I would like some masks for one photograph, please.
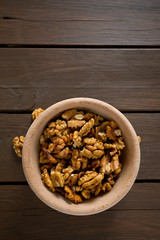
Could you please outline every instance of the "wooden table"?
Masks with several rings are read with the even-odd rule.
[[[68,239],[84,240],[103,239],[131,239],[135,240],[160,239],[160,136],[159,132],[160,122],[160,0],[137,0],[133,1],[123,0],[114,1],[104,0],[81,0],[77,1],[71,0],[66,1],[36,0],[1,0],[0,5],[0,153],[0,239],[10,240],[15,239],[31,240]],[[141,148],[141,167],[136,181],[132,189],[122,201],[109,210],[93,216],[79,217],[62,214],[49,208],[36,197],[29,187],[23,174],[21,160],[15,154],[12,148],[12,138],[17,135],[25,135],[31,123],[31,111],[38,107],[46,108],[57,101],[68,98],[81,96],[96,98],[111,104],[123,112],[131,122],[142,139]]]

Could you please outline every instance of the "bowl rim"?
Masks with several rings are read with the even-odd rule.
[[[40,200],[53,209],[57,210],[57,211],[71,215],[80,216],[84,216],[96,214],[104,211],[112,207],[125,197],[125,196],[130,190],[131,189],[138,174],[139,169],[140,165],[140,147],[138,142],[137,135],[133,127],[129,121],[118,109],[111,105],[103,101],[93,98],[77,97],[79,98],[71,98],[60,101],[50,106],[42,113],[40,115],[31,125],[28,130],[26,135],[24,144],[22,152],[22,165],[24,173],[24,174],[29,185],[32,190]],[[54,204],[49,201],[47,201],[44,195],[39,193],[36,186],[33,182],[28,166],[29,153],[28,149],[30,144],[30,140],[34,133],[34,130],[43,119],[44,119],[45,115],[48,115],[53,109],[58,108],[63,105],[66,104],[73,102],[77,102],[75,101],[81,101],[93,104],[98,104],[103,105],[103,106],[108,108],[116,114],[116,115],[121,117],[129,127],[135,139],[136,143],[136,154],[135,171],[133,175],[132,174],[132,178],[127,186],[129,186],[125,189],[125,193],[121,196],[112,204],[108,207],[102,207],[102,208],[89,213],[87,212],[78,212],[78,213],[66,210],[62,210],[61,207],[54,206]],[[80,108],[83,110],[84,108],[85,107]],[[47,191],[49,190],[46,187]],[[51,119],[55,117],[53,115],[53,117]],[[76,107],[79,108],[81,107]],[[67,108],[70,109],[72,108]]]

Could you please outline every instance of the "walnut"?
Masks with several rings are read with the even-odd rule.
[[[53,185],[53,183],[50,178],[49,174],[46,168],[44,170],[43,168],[43,173],[41,175],[43,182],[53,191],[55,191],[55,189]]]
[[[41,166],[41,170],[46,169],[51,169],[52,168],[52,164],[45,164]]]
[[[50,163],[48,162],[53,163],[57,163],[59,160],[55,158],[50,154],[46,148],[42,147],[42,151],[40,153],[40,163]]]
[[[69,155],[70,151],[68,147],[65,148],[57,154],[54,156],[57,158],[65,158],[65,159],[69,157]]]
[[[68,167],[62,170],[62,171],[64,174],[64,180],[65,180],[71,175],[74,170],[72,166],[69,165]]]
[[[79,185],[81,185],[85,183],[86,182],[87,182],[92,179],[98,175],[98,173],[94,171],[88,171],[79,179],[78,184]]]
[[[112,129],[116,129],[118,127],[116,122],[112,120],[111,122],[110,120],[110,125]]]
[[[101,138],[99,139],[103,142],[106,142],[107,141],[107,137],[105,132],[103,132],[97,131],[97,138]],[[98,130],[98,126],[96,129]]]
[[[85,145],[85,146],[81,152],[83,156],[87,157],[88,158],[98,159],[99,158],[104,154],[104,150],[103,152],[104,147],[102,142],[94,138],[88,138],[84,139],[84,142],[89,144]]]
[[[95,122],[93,118],[92,118],[80,129],[79,134],[80,137],[85,136],[90,132],[94,125],[94,121]]]
[[[48,146],[48,150],[51,152],[54,152],[54,154],[58,153],[65,147],[65,143],[63,139],[62,138],[58,138],[54,140],[52,144],[51,142]]]
[[[104,151],[102,150],[95,150],[92,152],[89,150],[85,148],[83,148],[83,151],[82,149],[81,154],[85,157],[89,158],[90,160],[90,158],[95,159],[97,159],[101,157],[104,153]]]
[[[110,121],[106,121],[104,122],[100,125],[99,130],[103,132],[107,129],[105,128],[110,125]]]
[[[142,137],[138,136],[137,135],[139,143],[141,143],[141,138]]]
[[[81,154],[85,157],[90,159],[91,157],[92,159],[92,152],[89,150],[85,148],[83,148],[83,151],[82,149]]]
[[[13,147],[18,157],[22,157],[22,150],[25,138],[24,136],[19,136],[21,137],[15,137],[13,140]]]
[[[120,148],[122,150],[125,146],[125,145],[121,137],[117,138],[117,139],[113,144],[109,143],[104,143],[104,148],[107,149],[113,149],[111,148],[119,150]]]
[[[60,160],[59,164],[58,162],[55,169],[55,171],[62,172],[62,171],[66,166],[66,161],[64,160]]]
[[[104,175],[99,173],[98,175],[89,181],[82,184],[82,187],[87,189],[91,189],[98,185],[102,180],[104,177]]]
[[[88,160],[88,159],[83,157],[83,158],[78,159],[81,161],[81,166],[82,170],[86,169],[87,168]]]
[[[117,137],[116,138],[116,134],[115,134],[113,129],[109,126],[107,126],[106,129],[106,134],[109,139],[115,141]]]
[[[90,199],[91,195],[91,194],[90,190],[86,189],[84,189],[81,194],[82,194],[82,196],[86,199]]]
[[[40,108],[36,109],[32,112],[32,119],[35,120],[43,111],[44,113],[44,109]]]
[[[81,162],[79,158],[79,150],[75,149],[73,149],[72,154],[72,158],[71,159],[72,165],[74,169],[79,170],[81,166]]]
[[[92,152],[97,149],[95,146],[91,145],[85,145],[85,148]]]
[[[117,153],[117,149],[111,149],[109,153],[111,157],[112,156],[115,155]]]
[[[110,165],[110,161],[109,163],[110,159],[110,156],[107,154],[106,156],[105,154],[101,160],[101,164],[100,162],[101,167],[99,171],[102,173],[106,174],[110,174],[112,171]]]
[[[121,168],[121,166],[119,160],[119,156],[120,155],[116,154],[112,157],[111,161],[110,166],[113,172],[117,169]]]
[[[73,136],[73,146],[74,148],[79,147],[77,148],[81,147],[82,143],[82,138],[78,135],[78,131],[74,131]]]
[[[78,174],[74,174],[72,173],[65,182],[65,184],[68,184],[70,186],[76,185],[78,178]]]
[[[94,145],[97,141],[97,139],[92,137],[93,138],[86,138],[84,139],[84,143],[88,144],[89,145]]]
[[[120,173],[122,169],[122,165],[120,163],[119,168],[115,169],[114,174],[116,176]]]
[[[65,197],[70,200],[74,202],[75,203],[81,203],[82,201],[82,197],[71,190],[68,185],[65,185],[64,189],[65,191]]]
[[[48,139],[55,135],[56,133],[54,128],[46,128],[43,133],[44,133],[45,140],[46,139]],[[58,131],[58,130],[57,129],[57,131]]]
[[[56,120],[56,122],[53,122],[49,123],[48,127],[44,130],[44,135],[45,139],[49,139],[47,138],[51,139],[51,138],[56,135],[57,136],[61,138],[62,137],[62,133],[64,132],[67,127],[67,125],[65,121],[60,120]]]
[[[105,119],[99,115],[94,115],[95,125],[96,126],[100,125],[100,121],[101,122]]]
[[[92,170],[96,170],[100,165],[100,160],[98,158],[97,160],[93,160],[91,163],[91,166]]]
[[[93,113],[87,113],[84,115],[84,119],[87,121],[89,121],[92,117],[93,119],[94,114],[93,116]]]
[[[62,114],[62,118],[67,120],[67,121],[73,117],[77,114],[83,114],[83,112],[82,111],[78,112],[76,109],[72,109],[67,111],[66,111]]]
[[[102,186],[102,191],[105,192],[106,190],[109,191],[113,188],[112,187],[110,183],[109,182],[105,182]]]
[[[64,174],[63,174],[59,172],[54,171],[54,169],[52,170],[51,168],[50,176],[53,183],[53,186],[56,187],[63,187],[64,185]]]
[[[111,173],[107,179],[107,181],[111,184],[109,185],[114,185],[115,183],[115,181],[113,179],[114,177]]]
[[[93,159],[97,159],[102,157],[103,154],[104,156],[104,151],[102,150],[96,150],[94,151],[93,152],[93,156],[92,157]]]
[[[76,184],[75,191],[77,192],[81,192],[83,190],[82,186],[77,186]]]
[[[77,129],[83,126],[86,122],[85,120],[78,120],[70,119],[72,120],[68,121],[68,127],[72,129]]]
[[[61,131],[66,129],[67,127],[67,123],[63,120],[64,121],[57,119],[59,120],[56,120],[55,124],[56,126],[55,127],[56,129]]]
[[[64,141],[64,143],[68,146],[72,145],[73,134],[72,132],[71,134],[69,129],[65,129],[62,133],[62,138]]]
[[[95,197],[96,196],[101,192],[102,186],[102,182],[101,182],[95,187],[94,192]]]

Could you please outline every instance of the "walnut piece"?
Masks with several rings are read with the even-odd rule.
[[[13,140],[13,147],[18,157],[22,157],[22,151],[25,138],[24,136],[19,136],[21,137],[15,137]]]
[[[141,143],[141,138],[142,137],[138,136],[137,135],[139,143]]]
[[[66,161],[62,159],[59,163],[57,163],[55,170],[55,171],[62,172],[62,171],[66,166]]]
[[[74,202],[75,203],[81,203],[82,201],[82,197],[74,192],[68,187],[70,186],[65,185],[64,189],[65,191],[65,197],[70,200]]]
[[[79,170],[81,166],[81,159],[79,157],[79,150],[75,149],[73,149],[72,154],[72,158],[71,159],[72,165],[75,170]]]
[[[88,171],[79,179],[78,184],[79,185],[81,185],[85,183],[86,182],[87,182],[92,179],[98,175],[98,173],[94,171]]]
[[[82,187],[86,189],[91,189],[98,185],[102,180],[104,177],[104,175],[99,173],[96,177],[89,181],[82,184]]]
[[[53,185],[53,183],[50,178],[50,177],[46,168],[42,170],[44,171],[43,172],[41,176],[44,183],[53,191],[55,191],[55,189]]]
[[[76,120],[72,119],[68,121],[68,127],[73,129],[77,129],[83,126],[86,122],[87,121],[81,120]]]
[[[42,151],[40,153],[40,162],[41,164],[46,163],[50,163],[48,162],[53,163],[57,163],[59,160],[55,158],[50,154],[46,148],[42,147]]]
[[[112,188],[111,184],[109,182],[105,182],[102,186],[102,190],[103,192],[108,191],[110,191]]]
[[[100,158],[104,153],[104,152],[103,148],[104,150],[103,142],[100,141],[92,137],[93,138],[88,138],[84,139],[84,143],[87,143],[81,152],[81,154],[85,157],[89,158],[96,159]]]
[[[62,170],[62,171],[64,174],[64,180],[68,179],[68,178],[72,173],[74,170],[72,166],[70,164],[68,167]]]
[[[43,111],[44,113],[44,109],[40,108],[36,109],[32,112],[32,119],[35,120]]]
[[[112,171],[110,165],[110,157],[108,153],[107,155],[105,155],[102,157],[100,165],[101,165],[100,172],[106,174],[110,174]]]
[[[76,148],[76,147],[80,148],[82,144],[82,138],[78,135],[78,131],[74,131],[73,136],[73,147]]]
[[[93,127],[95,122],[93,118],[92,118],[80,129],[79,134],[80,137],[85,136],[90,132]]]
[[[86,189],[85,188],[82,192],[82,196],[86,199],[90,199],[91,195],[91,194],[90,190]]]
[[[57,172],[51,169],[50,176],[54,187],[63,187],[64,185],[64,174],[63,174],[59,172]]]

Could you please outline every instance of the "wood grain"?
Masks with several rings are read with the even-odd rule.
[[[0,74],[1,78],[0,89],[0,110],[8,111],[19,110],[31,110],[39,106],[46,107],[60,100],[72,97],[91,97],[100,99],[109,103],[123,111],[155,111],[160,110],[160,67],[160,50],[158,49],[107,49],[46,49],[42,48],[38,49],[16,49],[6,49],[0,48]]]
[[[112,20],[118,20],[118,17],[128,20],[128,17],[135,20],[137,16],[144,18],[151,19],[154,15],[159,17],[159,0],[148,0],[147,2],[144,0],[135,0],[134,2],[130,2],[126,0],[119,0],[115,2],[108,0],[81,0],[77,1],[71,0],[59,0],[58,2],[55,0],[49,1],[51,0],[42,1],[44,0],[25,0],[21,1],[17,0],[5,0],[1,6],[0,10],[0,14],[1,18],[9,18],[29,20],[43,20],[47,21],[52,20],[106,20],[114,19]],[[150,15],[152,12],[152,16]]]
[[[0,195],[1,193],[0,204],[1,217],[0,220],[0,230],[3,234],[3,236],[6,240],[19,239],[47,239],[54,239],[63,239],[61,238],[70,239],[100,239],[123,239],[128,238],[132,240],[154,239],[158,240],[159,236],[160,207],[159,198],[159,183],[149,184],[141,183],[137,183],[128,194],[121,202],[111,209],[102,213],[96,215],[84,217],[78,217],[66,215],[53,210],[48,207],[39,200],[33,193],[28,186],[0,186]],[[152,202],[148,201],[152,195]]]
[[[152,1],[150,0],[146,2],[145,0],[130,2],[126,0],[124,1],[97,0],[93,1],[89,0],[85,1],[49,1],[23,1],[21,2],[17,0],[13,2],[10,0],[6,0],[1,4],[0,13],[0,44],[42,44],[46,45],[50,44],[59,45],[106,45],[110,46],[119,45],[146,45],[155,46],[160,45],[160,26],[159,22],[160,16],[160,3],[156,0]]]
[[[28,185],[16,185],[7,185],[5,186],[1,185],[0,188],[0,195],[2,196],[0,199],[0,210],[9,211],[18,211],[19,205],[25,212],[30,211],[33,209],[34,211],[43,210],[50,211],[51,213],[51,208],[50,208],[36,197],[36,196],[32,191]],[[160,193],[159,189],[160,187],[160,183],[135,183],[132,188],[129,192],[120,202],[110,209],[110,211],[121,210],[150,210],[152,209],[156,210],[160,210],[160,203],[159,199],[160,197]],[[149,201],[150,198],[152,198],[152,201]]]
[[[0,114],[0,124],[1,128],[0,145],[0,153],[1,151],[0,160],[1,165],[0,172],[0,182],[21,181],[25,181],[22,169],[21,159],[16,156],[12,148],[12,140],[14,136],[21,135],[25,135],[31,123],[31,114]],[[160,155],[160,137],[158,133],[160,118],[160,114],[156,113],[152,114],[148,113],[130,113],[125,115],[132,123],[138,135],[142,136],[141,151],[141,163],[140,170],[138,175],[138,179],[160,179],[159,170],[160,168],[160,164],[158,156]]]

